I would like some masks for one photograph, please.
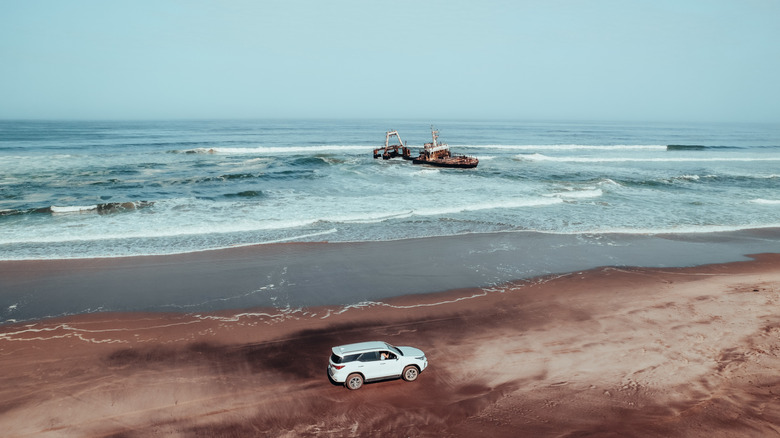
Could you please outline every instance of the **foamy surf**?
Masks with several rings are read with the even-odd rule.
[[[314,155],[324,153],[363,153],[367,150],[371,150],[374,146],[370,145],[319,145],[317,146],[300,146],[278,147],[270,147],[262,146],[237,148],[235,147],[223,147],[197,148],[181,150],[173,150],[172,153],[191,154],[252,155],[268,156],[289,155]]]
[[[573,190],[565,192],[558,192],[551,195],[559,198],[576,199],[581,199],[601,197],[603,195],[603,191],[600,189],[589,189],[584,190]]]
[[[182,253],[274,242],[363,242],[502,232],[531,231],[564,235],[595,232],[679,233],[692,230],[745,229],[778,225],[776,187],[780,134],[772,127],[746,129],[725,124],[703,126],[581,123],[545,123],[445,121],[437,124],[445,142],[481,158],[479,167],[468,171],[413,165],[409,161],[373,159],[372,150],[385,142],[386,121],[256,121],[149,123],[48,122],[35,129],[18,130],[12,122],[0,122],[10,135],[0,140],[11,158],[0,160],[1,187],[6,196],[0,196],[0,258],[10,260],[105,257]],[[414,153],[429,137],[429,122],[391,121]],[[16,147],[11,138],[24,142],[25,148]],[[58,136],[43,135],[53,127]]]

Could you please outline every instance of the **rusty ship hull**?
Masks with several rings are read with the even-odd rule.
[[[477,158],[459,154],[452,154],[447,144],[438,142],[438,130],[431,126],[432,141],[425,144],[418,157],[413,159],[413,164],[422,164],[440,167],[457,168],[476,168],[479,162]]]
[[[457,168],[476,168],[479,162],[477,158],[464,156],[454,156],[435,158],[429,158],[421,156],[412,160],[412,164],[422,164],[440,167]]]

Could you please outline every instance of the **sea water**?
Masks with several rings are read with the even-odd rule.
[[[779,125],[433,120],[234,120],[220,121],[0,121],[0,260],[80,258],[170,254],[275,242],[327,241],[336,242],[382,241],[479,233],[532,231],[565,235],[619,233],[635,235],[709,233],[780,227],[780,129]],[[387,130],[396,130],[414,153],[431,138],[431,121],[454,152],[479,157],[477,169],[453,169],[414,165],[410,161],[373,159],[373,149],[383,145]]]

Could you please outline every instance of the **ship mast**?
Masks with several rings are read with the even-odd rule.
[[[434,153],[440,151],[448,151],[449,147],[446,143],[438,143],[438,131],[435,127],[431,126],[432,138],[432,142],[425,144],[424,148],[430,153]]]

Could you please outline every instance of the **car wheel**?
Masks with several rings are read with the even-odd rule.
[[[402,378],[406,381],[410,382],[416,380],[419,374],[418,370],[415,366],[411,365],[408,365],[410,366],[405,367],[402,374]]]
[[[363,386],[363,379],[361,375],[359,374],[352,374],[347,377],[347,378],[346,382],[345,382],[348,389],[352,390],[356,390]]]

